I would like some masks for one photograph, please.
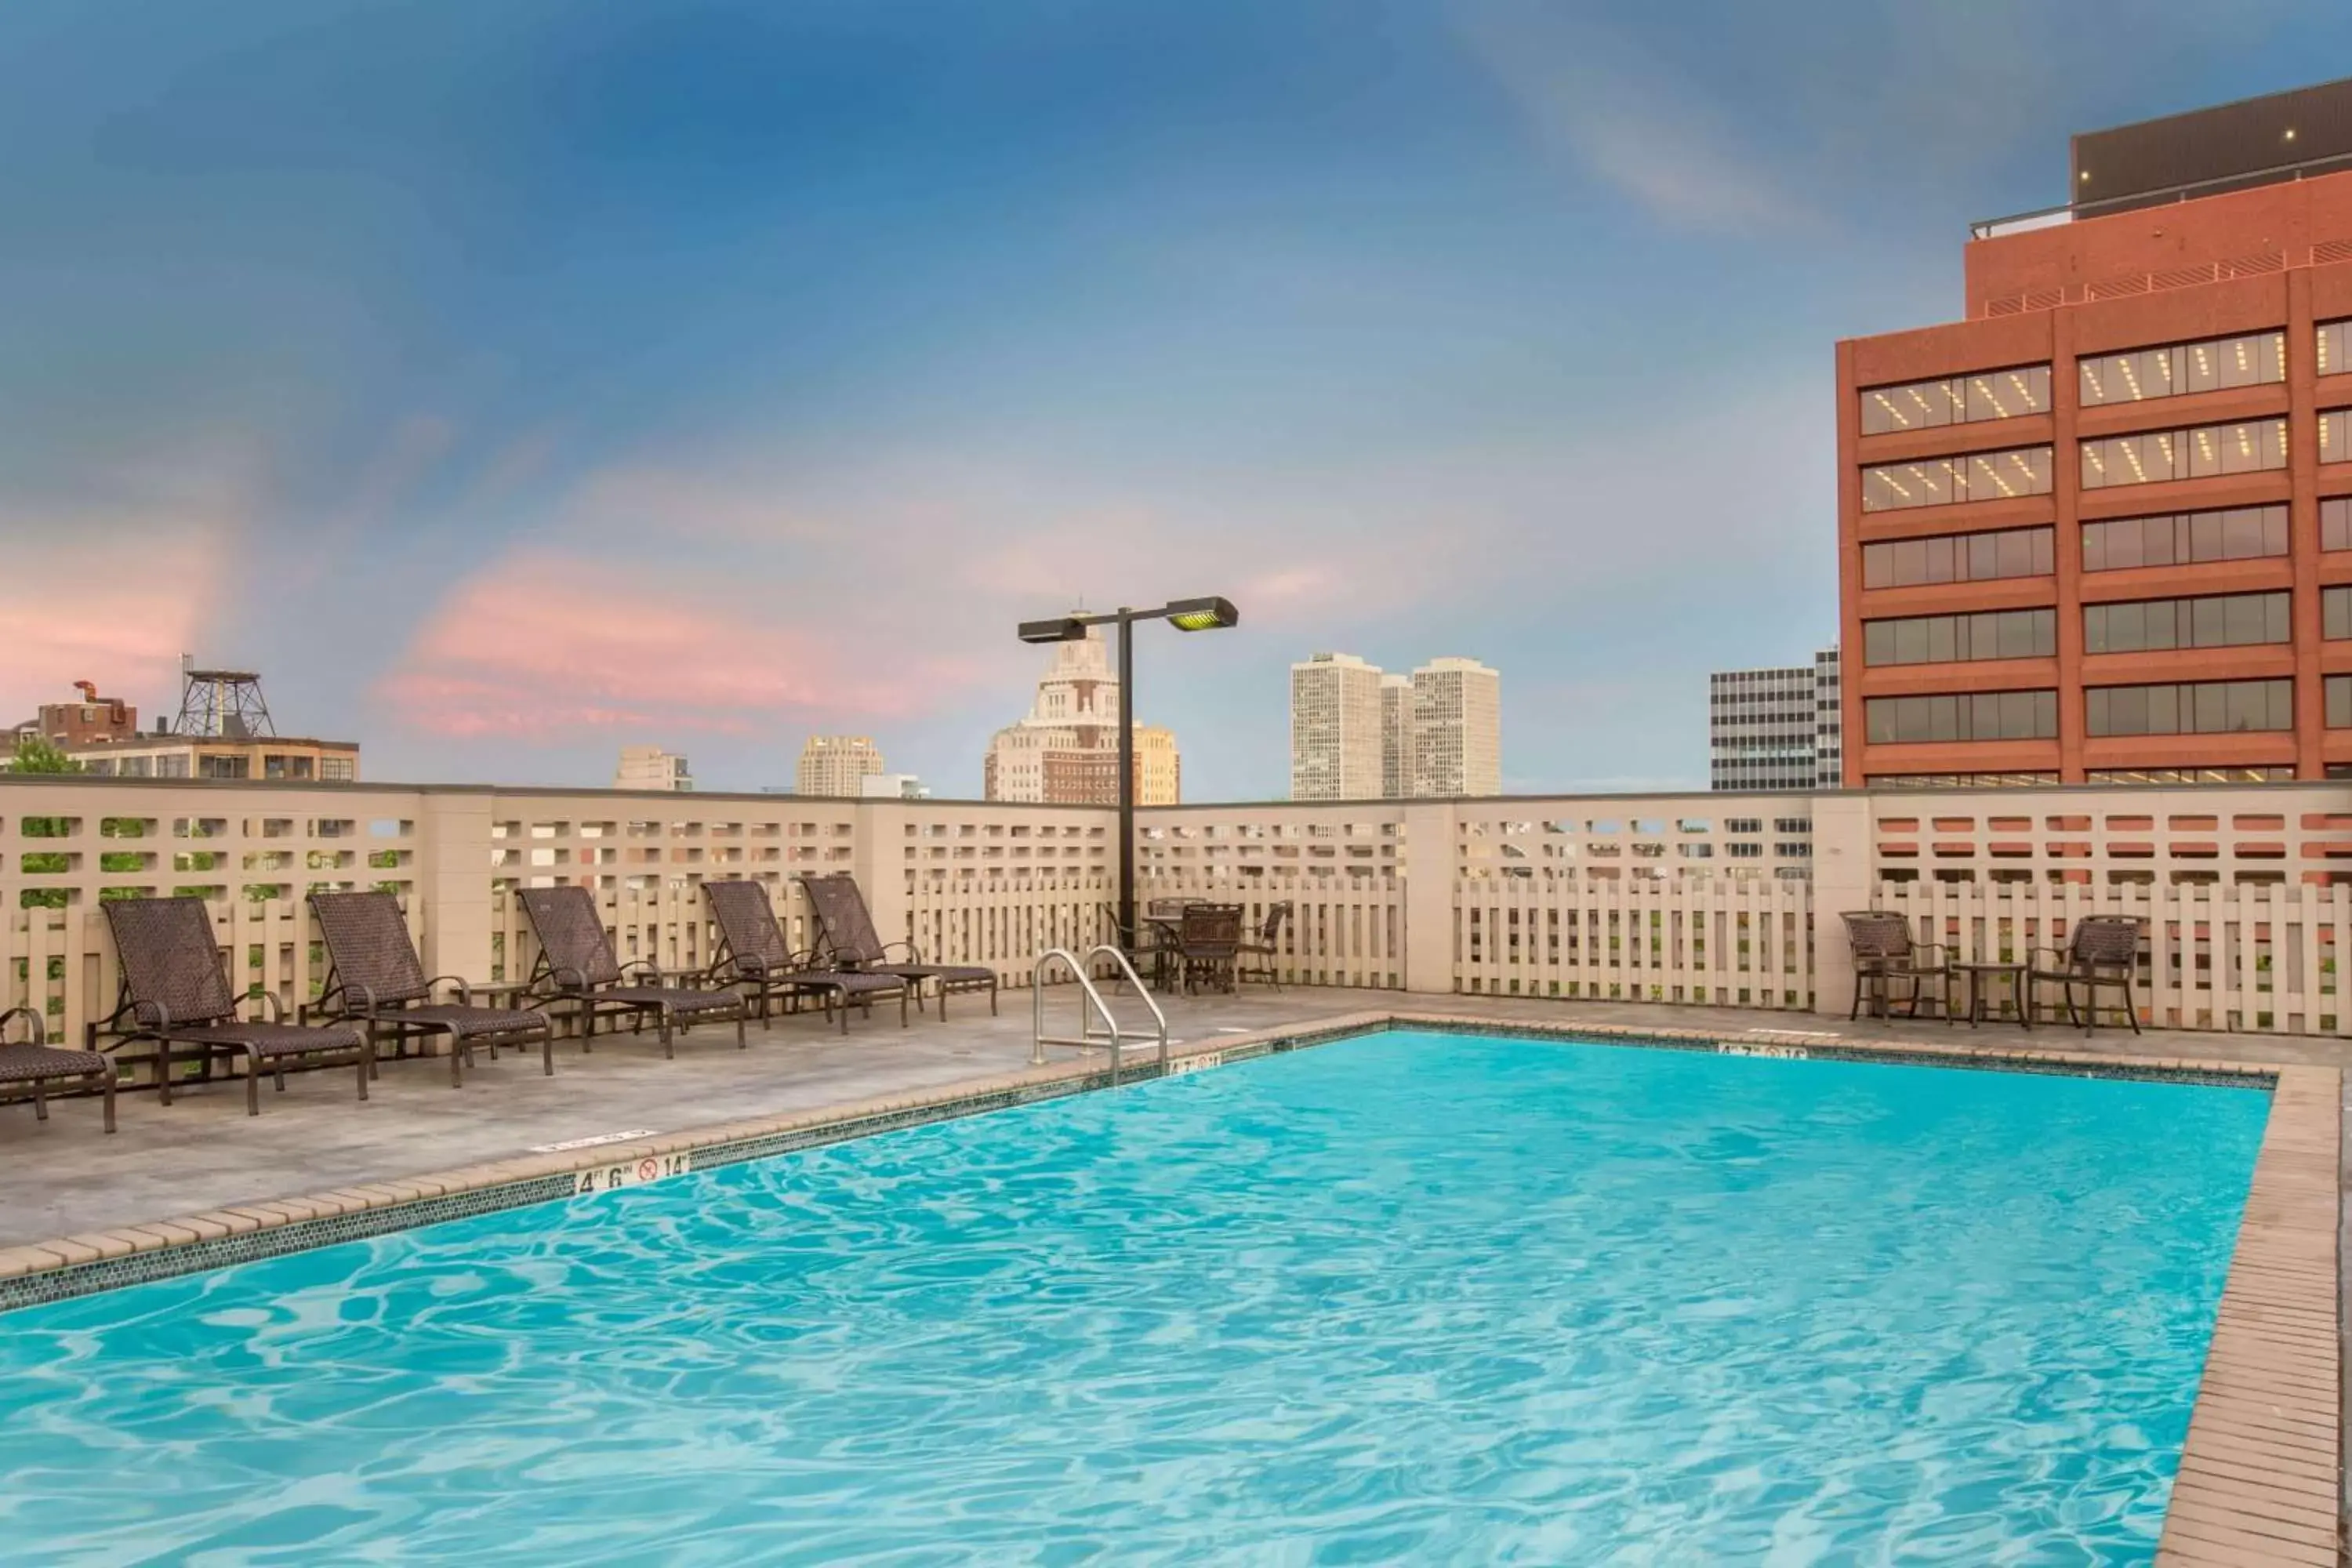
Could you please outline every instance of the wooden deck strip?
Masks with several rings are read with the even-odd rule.
[[[2296,1067],[2280,1071],[2158,1557],[2158,1568],[2261,1568],[2266,1564],[2331,1568],[2337,1563],[2342,1468],[2340,1341],[2336,1332],[2341,1079],[2336,1069]]]

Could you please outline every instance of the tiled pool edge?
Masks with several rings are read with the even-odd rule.
[[[2158,1568],[2248,1568],[2273,1563],[2332,1568],[2338,1563],[2343,1474],[2338,1273],[2342,1086],[2336,1068],[2287,1068],[2280,1071],[2158,1552]]]

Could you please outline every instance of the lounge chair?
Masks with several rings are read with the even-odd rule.
[[[977,965],[940,965],[925,963],[911,942],[886,945],[879,937],[855,877],[842,873],[800,879],[823,934],[819,953],[845,970],[871,974],[894,975],[919,988],[927,981],[937,984],[940,1020],[946,1020],[946,997],[952,991],[986,991],[992,1016],[997,1014],[999,977],[994,968]],[[901,963],[888,957],[890,946],[903,947],[908,957]]]
[[[113,1060],[96,1051],[77,1051],[47,1046],[43,1019],[32,1007],[15,1007],[0,1013],[0,1042],[5,1042],[9,1023],[21,1018],[28,1028],[26,1040],[0,1044],[0,1086],[27,1085],[38,1121],[47,1121],[47,1085],[61,1080],[77,1079],[100,1090],[103,1098],[103,1130],[109,1133],[116,1131],[116,1077]]]
[[[284,1023],[278,999],[266,990],[260,994],[271,1016],[266,1021],[245,1021],[238,1016],[239,999],[229,984],[209,911],[199,898],[113,900],[102,906],[114,939],[121,976],[121,1003],[110,1016],[87,1026],[87,1043],[93,1051],[100,1034],[118,1036],[117,1047],[142,1040],[154,1042],[160,1104],[171,1104],[173,1059],[199,1061],[207,1078],[214,1059],[245,1058],[247,1115],[259,1114],[258,1082],[266,1066],[282,1092],[288,1063],[324,1065],[342,1058],[356,1067],[358,1099],[365,1101],[373,1062],[373,1046],[364,1030],[347,1022],[313,1026]]]
[[[663,972],[646,961],[634,961],[625,968],[616,958],[589,889],[569,886],[520,890],[517,895],[541,948],[525,995],[549,1000],[570,1000],[577,1005],[583,1052],[590,1049],[599,1014],[624,1015],[640,1022],[648,1015],[656,1019],[664,1057],[675,1058],[673,1029],[700,1022],[733,1020],[740,1049],[747,1046],[745,998],[734,990],[666,985]],[[652,984],[629,984],[632,973],[650,976]]]
[[[1274,902],[1259,930],[1237,947],[1235,983],[1255,979],[1262,980],[1280,993],[1277,961],[1281,933],[1293,914],[1294,905],[1289,900]]]
[[[1898,911],[1846,911],[1840,916],[1846,929],[1855,977],[1855,991],[1849,1019],[1857,1018],[1866,993],[1875,1002],[1875,1016],[1891,1016],[1893,989],[1901,984],[1909,985],[1906,1017],[1916,1017],[1930,980],[1938,987],[1937,996],[1948,1017],[1950,1014],[1948,952],[1944,944],[1915,942],[1908,919]]]
[[[743,986],[757,1001],[763,1027],[770,1017],[770,1003],[775,995],[819,997],[830,1022],[835,1005],[841,1007],[841,1033],[847,1034],[849,1008],[854,1001],[870,1014],[872,1000],[896,994],[901,1006],[901,1027],[907,1026],[909,983],[897,976],[816,967],[811,955],[793,953],[786,943],[765,886],[745,879],[705,881],[701,887],[719,931],[719,944],[711,972]]]
[[[376,1036],[448,1036],[451,1084],[457,1087],[478,1043],[495,1059],[499,1046],[541,1045],[544,1073],[552,1075],[552,1021],[541,1009],[476,1007],[468,984],[455,976],[426,977],[397,900],[389,892],[312,893],[309,899],[331,963],[326,990],[312,1006],[364,1026]],[[434,1003],[435,989],[445,984],[456,987],[455,1004]]]
[[[2057,982],[2063,988],[2063,999],[2069,1022],[2090,1033],[2095,1026],[2097,992],[2102,986],[2122,991],[2125,1014],[2135,1035],[2141,1032],[2132,987],[2140,937],[2140,921],[2132,916],[2094,915],[2074,921],[2066,950],[2033,948],[2027,969],[2027,989],[2036,981]],[[2084,989],[2084,1005],[2078,1013],[2074,994],[2077,985]]]

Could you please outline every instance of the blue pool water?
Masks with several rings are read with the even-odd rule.
[[[9,1562],[686,1564],[1015,1562],[1567,1563],[2141,1563],[2151,1558],[2268,1102],[2253,1090],[1391,1033],[1195,1074],[21,1311],[0,1319],[0,1537]]]

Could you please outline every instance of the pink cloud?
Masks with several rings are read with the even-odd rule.
[[[11,570],[25,584],[47,584],[51,591],[12,595],[5,620],[5,657],[0,657],[0,720],[12,723],[33,714],[40,703],[72,700],[72,681],[89,679],[108,697],[120,697],[142,709],[142,721],[152,722],[161,706],[176,707],[178,658],[184,651],[196,650],[203,619],[213,597],[215,550],[209,531],[193,527],[90,535],[86,520],[53,519],[36,522],[0,514]]]
[[[743,736],[771,731],[778,721],[841,713],[898,717],[927,708],[956,677],[952,670],[914,661],[873,659],[871,643],[831,640],[798,629],[719,570],[685,579],[538,552],[515,554],[460,584],[419,630],[401,664],[379,684],[378,691],[404,722],[423,731],[452,737],[502,735],[537,738],[652,728]]]

